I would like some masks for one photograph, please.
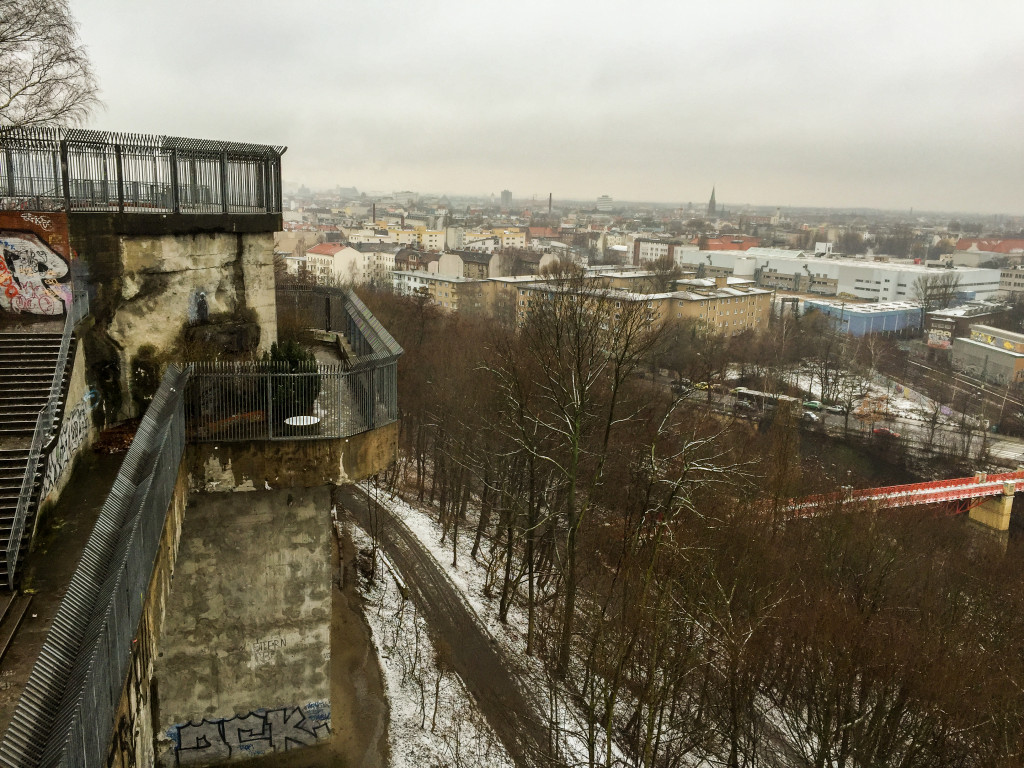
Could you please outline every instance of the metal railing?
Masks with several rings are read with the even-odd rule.
[[[259,440],[307,440],[344,438],[390,424],[398,419],[397,390],[397,359],[404,351],[354,293],[337,288],[310,286],[277,290],[278,324],[341,334],[350,353],[342,364],[307,363],[292,367],[284,362],[240,363],[195,363],[186,399],[189,441],[200,442]]]
[[[0,765],[21,767],[51,765],[85,768],[106,767],[118,705],[127,674],[167,515],[176,484],[185,442],[182,394],[189,373],[171,365],[145,415],[105,503],[0,746]]]
[[[347,368],[341,365],[311,364],[292,370],[287,362],[249,363],[195,363],[186,398],[188,437],[191,442],[210,442],[256,440],[307,440],[344,438],[386,425],[397,419],[397,363],[393,361],[360,368]]]
[[[64,375],[73,335],[78,325],[89,313],[89,294],[83,290],[74,290],[71,303],[67,311],[57,360],[46,403],[37,416],[25,473],[19,495],[5,554],[6,560],[8,587],[13,590],[16,582],[16,574],[25,526],[34,496],[36,475],[41,459],[51,446],[52,441],[59,431],[58,410],[63,392]]]
[[[285,147],[162,136],[104,132],[78,129],[40,128],[0,130],[0,208],[17,209],[143,213],[202,213],[245,214],[281,212],[281,157]]]

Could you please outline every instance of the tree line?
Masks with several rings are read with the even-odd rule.
[[[897,512],[824,509],[812,518],[794,519],[786,509],[789,498],[824,489],[801,471],[798,414],[782,412],[763,426],[722,416],[640,374],[670,354],[706,355],[731,347],[721,338],[679,339],[678,329],[650,323],[644,303],[620,302],[569,275],[515,327],[482,317],[442,313],[424,300],[369,292],[363,299],[407,351],[399,366],[401,457],[383,483],[434,510],[454,560],[470,557],[487,567],[487,594],[502,622],[524,617],[523,649],[542,663],[551,746],[538,764],[685,766],[698,759],[725,766],[1012,766],[1024,758],[1024,661],[1017,641],[1024,629],[1024,599],[1013,542],[1006,553],[984,536],[966,536],[965,521],[922,509]],[[798,331],[773,328],[755,348],[782,359],[798,344]]]

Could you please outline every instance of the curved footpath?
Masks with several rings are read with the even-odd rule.
[[[414,604],[427,621],[432,632],[449,644],[452,650],[452,664],[487,720],[519,768],[532,768],[546,764],[547,734],[498,644],[493,641],[441,567],[405,524],[384,504],[380,504],[377,526],[381,548],[402,575]],[[335,489],[334,502],[347,510],[365,531],[372,530],[366,496],[358,487],[347,485]]]

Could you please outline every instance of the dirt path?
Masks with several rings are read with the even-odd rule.
[[[378,519],[371,522],[366,496],[354,485],[335,488],[335,503],[347,510],[365,531],[376,528],[382,549],[401,573],[409,589],[411,598],[433,632],[450,645],[453,653],[453,665],[489,723],[517,765],[522,768],[544,765],[547,741],[546,733],[501,651],[478,622],[458,591],[441,568],[406,525],[385,506],[380,505]]]

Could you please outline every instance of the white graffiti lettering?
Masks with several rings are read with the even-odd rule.
[[[207,765],[227,759],[247,758],[272,752],[279,752],[315,744],[330,735],[330,709],[327,701],[313,701],[303,706],[251,712],[244,715],[172,726],[167,733],[174,744],[174,757],[178,766],[192,766]]]
[[[22,220],[30,222],[38,226],[45,231],[52,231],[52,221],[47,217],[26,212],[21,215]]]
[[[81,447],[88,437],[90,425],[88,415],[89,409],[86,401],[81,401],[67,414],[59,434],[58,439],[48,458],[40,498],[44,500],[61,479]]]

